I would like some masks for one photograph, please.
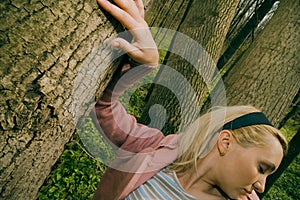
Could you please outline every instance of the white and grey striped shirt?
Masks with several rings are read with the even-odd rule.
[[[177,177],[175,172],[170,172],[160,171],[150,179],[136,189],[128,195],[125,199],[126,200],[196,200],[196,198],[189,194],[185,192],[183,188],[180,185]]]

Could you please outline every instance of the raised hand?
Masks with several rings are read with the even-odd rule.
[[[148,26],[144,19],[144,6],[142,0],[115,0],[116,5],[112,4],[107,0],[97,0],[99,5],[105,10],[109,13],[121,23],[125,27],[130,31],[134,38],[134,42],[130,43],[122,38],[117,38],[111,41],[111,45],[119,48],[123,50],[135,61],[141,64],[145,64],[154,66],[158,65],[159,56],[156,45],[154,41]]]

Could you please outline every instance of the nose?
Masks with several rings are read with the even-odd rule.
[[[265,189],[266,177],[267,176],[262,176],[259,180],[254,183],[253,186],[256,191],[260,193],[263,193]]]

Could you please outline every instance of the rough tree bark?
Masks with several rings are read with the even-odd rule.
[[[237,105],[250,104],[259,108],[266,114],[275,126],[278,126],[280,122],[284,117],[293,100],[300,88],[300,57],[299,53],[300,47],[299,41],[300,41],[299,23],[300,15],[300,5],[299,1],[293,0],[281,1],[277,10],[268,24],[255,40],[247,51],[225,76],[224,81],[227,97],[227,101],[228,105]]]
[[[153,36],[159,49],[165,48],[166,49],[170,46],[170,41],[174,38],[174,34],[166,31],[162,31],[156,28],[162,28],[172,30],[177,30],[189,9],[189,6],[192,0],[159,0],[155,1],[150,1],[146,7],[145,19],[149,25],[149,27],[153,27]]]
[[[230,63],[234,62],[234,58],[238,57],[243,52],[247,50],[246,46],[247,37],[250,44],[252,39],[258,30],[258,24],[260,24],[262,20],[268,16],[272,13],[272,9],[277,1],[278,0],[264,0],[258,7],[259,1],[253,1],[255,2],[249,1],[250,2],[244,1],[238,10],[233,20],[229,30],[227,34],[226,39],[223,46],[223,51],[222,56],[218,59],[217,67],[219,70],[223,68],[224,65],[228,66]],[[238,51],[239,47],[243,50]],[[242,44],[244,46],[241,48]],[[230,58],[235,57],[232,59]]]
[[[0,3],[0,88],[1,97],[0,102],[0,184],[0,199],[35,199],[40,187],[49,173],[51,168],[63,151],[64,145],[71,137],[75,128],[75,120],[72,114],[72,94],[75,79],[81,69],[85,59],[90,52],[107,38],[115,33],[115,23],[112,19],[113,24],[105,17],[98,7],[96,1],[92,0],[78,1],[51,1],[37,0],[33,1],[5,0]],[[104,67],[101,71],[99,94],[103,90],[114,70],[112,67]]]
[[[206,1],[190,1],[188,5],[188,9],[179,25],[178,31],[190,37],[203,46],[205,50],[209,53],[213,61],[216,62],[219,58],[225,37],[239,1],[233,1],[223,0],[217,2],[208,0]],[[187,124],[199,114],[196,110],[192,110],[190,103],[197,99],[200,105],[203,100],[207,91],[206,85],[199,74],[196,68],[188,63],[179,56],[172,54],[167,54],[165,65],[168,65],[176,70],[187,79],[197,95],[192,97],[192,94],[184,94],[186,90],[180,81],[176,81],[168,72],[164,72],[163,67],[161,69],[157,78],[157,80],[162,79],[167,79],[175,85],[179,94],[181,90],[181,95],[187,95],[184,102],[180,102],[180,106],[174,95],[171,91],[158,85],[155,86],[148,102],[148,108],[157,103],[167,110],[168,118],[163,130],[164,133],[170,133],[176,131],[175,127],[182,123]],[[193,51],[196,49],[192,47],[185,41],[178,41],[182,43],[176,46],[181,46],[181,50],[184,54],[185,59],[195,60],[199,55]],[[161,119],[164,111],[158,110],[155,115],[158,116],[155,118]],[[145,123],[149,122],[147,110],[143,115],[143,119]],[[151,121],[151,125],[158,127],[161,122],[162,121],[158,120],[156,124]],[[210,77],[212,72],[207,69],[207,77]],[[180,111],[181,113],[188,113],[188,116],[180,116]],[[187,109],[183,112],[182,109]]]
[[[190,1],[182,0],[158,0],[156,1],[151,1],[146,8],[146,13],[145,18],[150,27],[162,27],[176,30],[178,27],[183,17],[187,10]]]

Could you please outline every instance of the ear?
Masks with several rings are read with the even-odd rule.
[[[230,146],[232,142],[233,137],[232,133],[228,130],[223,130],[219,133],[217,145],[219,152],[220,156],[224,156],[229,149]]]

